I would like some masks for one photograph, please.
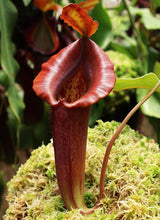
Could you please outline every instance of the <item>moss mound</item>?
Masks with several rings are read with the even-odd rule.
[[[83,215],[77,210],[67,211],[64,206],[57,186],[55,168],[53,147],[51,143],[46,146],[43,145],[37,149],[33,151],[31,156],[25,164],[20,167],[16,175],[8,184],[8,197],[9,207],[3,220],[17,220],[21,219],[26,220],[49,220],[74,219],[79,220],[83,219],[96,220],[104,220],[132,219],[136,220],[143,219],[160,219],[160,152],[157,144],[153,141],[137,133],[128,126],[126,126],[119,137],[116,141],[111,153],[106,174],[105,192],[107,196],[101,201],[101,205],[92,215]],[[113,121],[104,123],[100,120],[94,129],[89,129],[88,136],[88,143],[86,163],[86,181],[85,185],[86,189],[85,197],[87,206],[92,207],[97,201],[99,193],[99,181],[101,166],[106,146],[119,125],[119,123]]]
[[[123,53],[116,51],[110,50],[106,52],[109,57],[111,61],[114,65],[114,70],[118,78],[133,78],[138,77],[138,76],[143,74],[141,63],[137,60],[136,59],[132,59],[127,55]]]

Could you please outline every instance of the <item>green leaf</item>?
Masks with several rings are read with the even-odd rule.
[[[157,76],[155,76],[157,75],[153,73],[149,73],[141,77],[129,79],[125,78],[117,78],[116,83],[114,88],[114,92],[115,90],[116,92],[128,89],[139,88],[151,89],[156,85],[159,80]],[[160,87],[155,91],[160,92]]]
[[[19,90],[18,92],[18,88],[16,88],[16,84],[14,84],[16,83],[12,84],[11,80],[9,83],[8,94],[8,98],[10,106],[10,107],[13,113],[19,122],[20,122],[20,118],[22,117],[22,110],[23,110],[25,106],[22,100],[23,100],[23,92],[21,91],[22,92],[21,94]]]
[[[112,41],[110,45],[111,49],[112,49],[116,51],[127,55],[128,57],[133,58],[137,58],[137,54],[135,57],[133,54],[131,54],[129,50],[131,48],[126,47],[126,45],[121,44],[113,42]]]
[[[27,6],[31,3],[31,0],[23,0],[24,5]]]
[[[149,54],[147,62],[148,66],[148,72],[152,72],[152,70],[155,74],[156,72],[154,70],[154,66],[156,61],[159,60],[159,50],[158,52],[155,48],[151,47],[148,47],[148,50]]]
[[[151,30],[160,29],[160,19],[155,17],[150,11],[148,8],[144,8],[142,9],[140,8],[130,7],[132,13],[141,16],[141,20],[142,22],[146,28],[146,29]]]
[[[127,54],[131,57],[137,58],[139,54],[139,52],[137,48],[137,41],[133,37],[129,37],[127,33],[130,27],[130,21],[128,18],[128,17],[127,13],[123,13],[121,12],[125,10],[123,8],[121,11],[113,10],[108,10],[108,14],[109,14],[113,29],[114,29],[113,34],[113,39],[110,45],[110,47],[120,52]]]
[[[90,38],[95,42],[103,49],[105,49],[110,42],[111,42],[112,38],[112,25],[109,17],[107,12],[104,8],[103,9],[101,4],[96,4],[93,10],[92,11],[91,15],[93,19],[93,20],[97,20],[99,24],[98,29],[95,34]]]
[[[2,70],[0,70],[0,84],[4,86],[7,84],[8,79],[4,71]]]
[[[160,93],[154,93],[141,107],[142,112],[146,115],[149,116],[153,117],[160,118]],[[146,89],[138,89],[137,92],[137,98],[138,102],[145,96],[147,95],[149,91]]]
[[[0,0],[0,20],[1,40],[1,64],[3,72],[5,73],[8,78],[8,98],[10,107],[18,122],[20,122],[20,115],[21,113],[24,108],[24,104],[21,97],[18,94],[18,92],[16,88],[15,78],[18,71],[18,65],[15,59],[14,60],[14,55],[15,49],[13,44],[11,40],[12,39],[12,35],[16,21],[17,17],[17,10],[13,3],[9,0]]]
[[[151,5],[153,3],[157,6],[155,7],[160,7],[160,1],[158,0],[150,0]]]
[[[92,127],[93,127],[96,122],[100,117],[102,114],[104,107],[104,101],[102,98],[97,104],[96,102],[93,106],[92,104],[91,112],[89,120],[89,126]]]
[[[154,66],[154,71],[158,78],[160,79],[160,62],[157,61]]]
[[[14,46],[12,42],[11,41],[12,35],[16,21],[17,17],[17,10],[13,4],[10,0],[5,0],[7,1],[0,0],[0,21],[1,39],[1,64],[2,68],[11,80],[15,77],[15,74],[18,70],[18,65],[13,56],[14,56]]]

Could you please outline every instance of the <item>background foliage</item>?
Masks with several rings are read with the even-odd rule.
[[[45,12],[34,5],[34,1],[28,0],[0,0],[0,78],[0,160],[13,163],[16,157],[16,153],[18,149],[29,149],[38,147],[43,140],[47,144],[51,137],[51,132],[49,118],[49,114],[50,110],[47,104],[37,97],[32,90],[32,82],[34,78],[40,70],[41,64],[47,60],[61,49],[76,39],[76,34],[60,20],[58,12],[49,11]],[[160,49],[160,5],[159,1],[149,0],[151,1],[134,0],[130,1],[122,0],[120,5],[114,8],[107,8],[105,0],[99,2],[89,13],[99,24],[99,28],[92,38],[107,53],[114,64],[117,77],[117,82],[114,91],[111,95],[93,106],[90,121],[90,126],[93,126],[98,118],[105,120],[115,119],[121,121],[125,115],[137,101],[141,99],[147,91],[146,88],[151,89],[159,79],[160,75],[160,59],[159,55]],[[158,90],[141,109],[143,113],[147,116],[157,132],[157,139],[160,144],[160,96]],[[77,3],[82,1],[74,0],[76,1],[55,1],[62,6],[72,2]],[[133,88],[130,90],[125,90],[129,88]]]

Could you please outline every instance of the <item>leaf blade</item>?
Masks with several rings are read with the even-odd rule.
[[[153,94],[141,107],[142,112],[146,115],[152,117],[159,118],[160,120],[160,110],[159,112],[160,106],[160,93],[157,93],[157,92]],[[137,100],[140,101],[146,94],[147,96],[148,90],[146,89],[138,89],[137,92]]]
[[[16,24],[17,16],[17,10],[13,3],[9,0],[4,1],[0,0],[0,20],[1,40],[1,64],[3,72],[5,73],[8,79],[8,98],[10,107],[18,122],[20,123],[21,119],[20,120],[20,115],[22,111],[24,108],[24,104],[21,97],[18,94],[17,88],[16,87],[15,78],[19,68],[18,64],[14,58],[14,54],[15,50],[14,46],[11,40],[15,24]]]
[[[114,86],[114,91],[116,92],[129,89],[138,88],[151,89],[156,85],[159,80],[157,76],[153,73],[149,73],[141,77],[129,79],[123,78],[118,78],[116,81],[115,88]],[[155,91],[160,92],[160,87]]]

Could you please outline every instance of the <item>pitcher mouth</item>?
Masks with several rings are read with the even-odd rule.
[[[115,77],[113,65],[110,61],[106,53],[97,45],[91,40],[83,37],[68,46],[55,55],[51,57],[48,62],[42,65],[42,69],[38,76],[35,79],[33,83],[33,88],[37,94],[46,101],[52,106],[57,105],[61,99],[66,107],[70,108],[75,107],[81,107],[90,106],[109,94],[112,90],[114,86],[116,78]]]

